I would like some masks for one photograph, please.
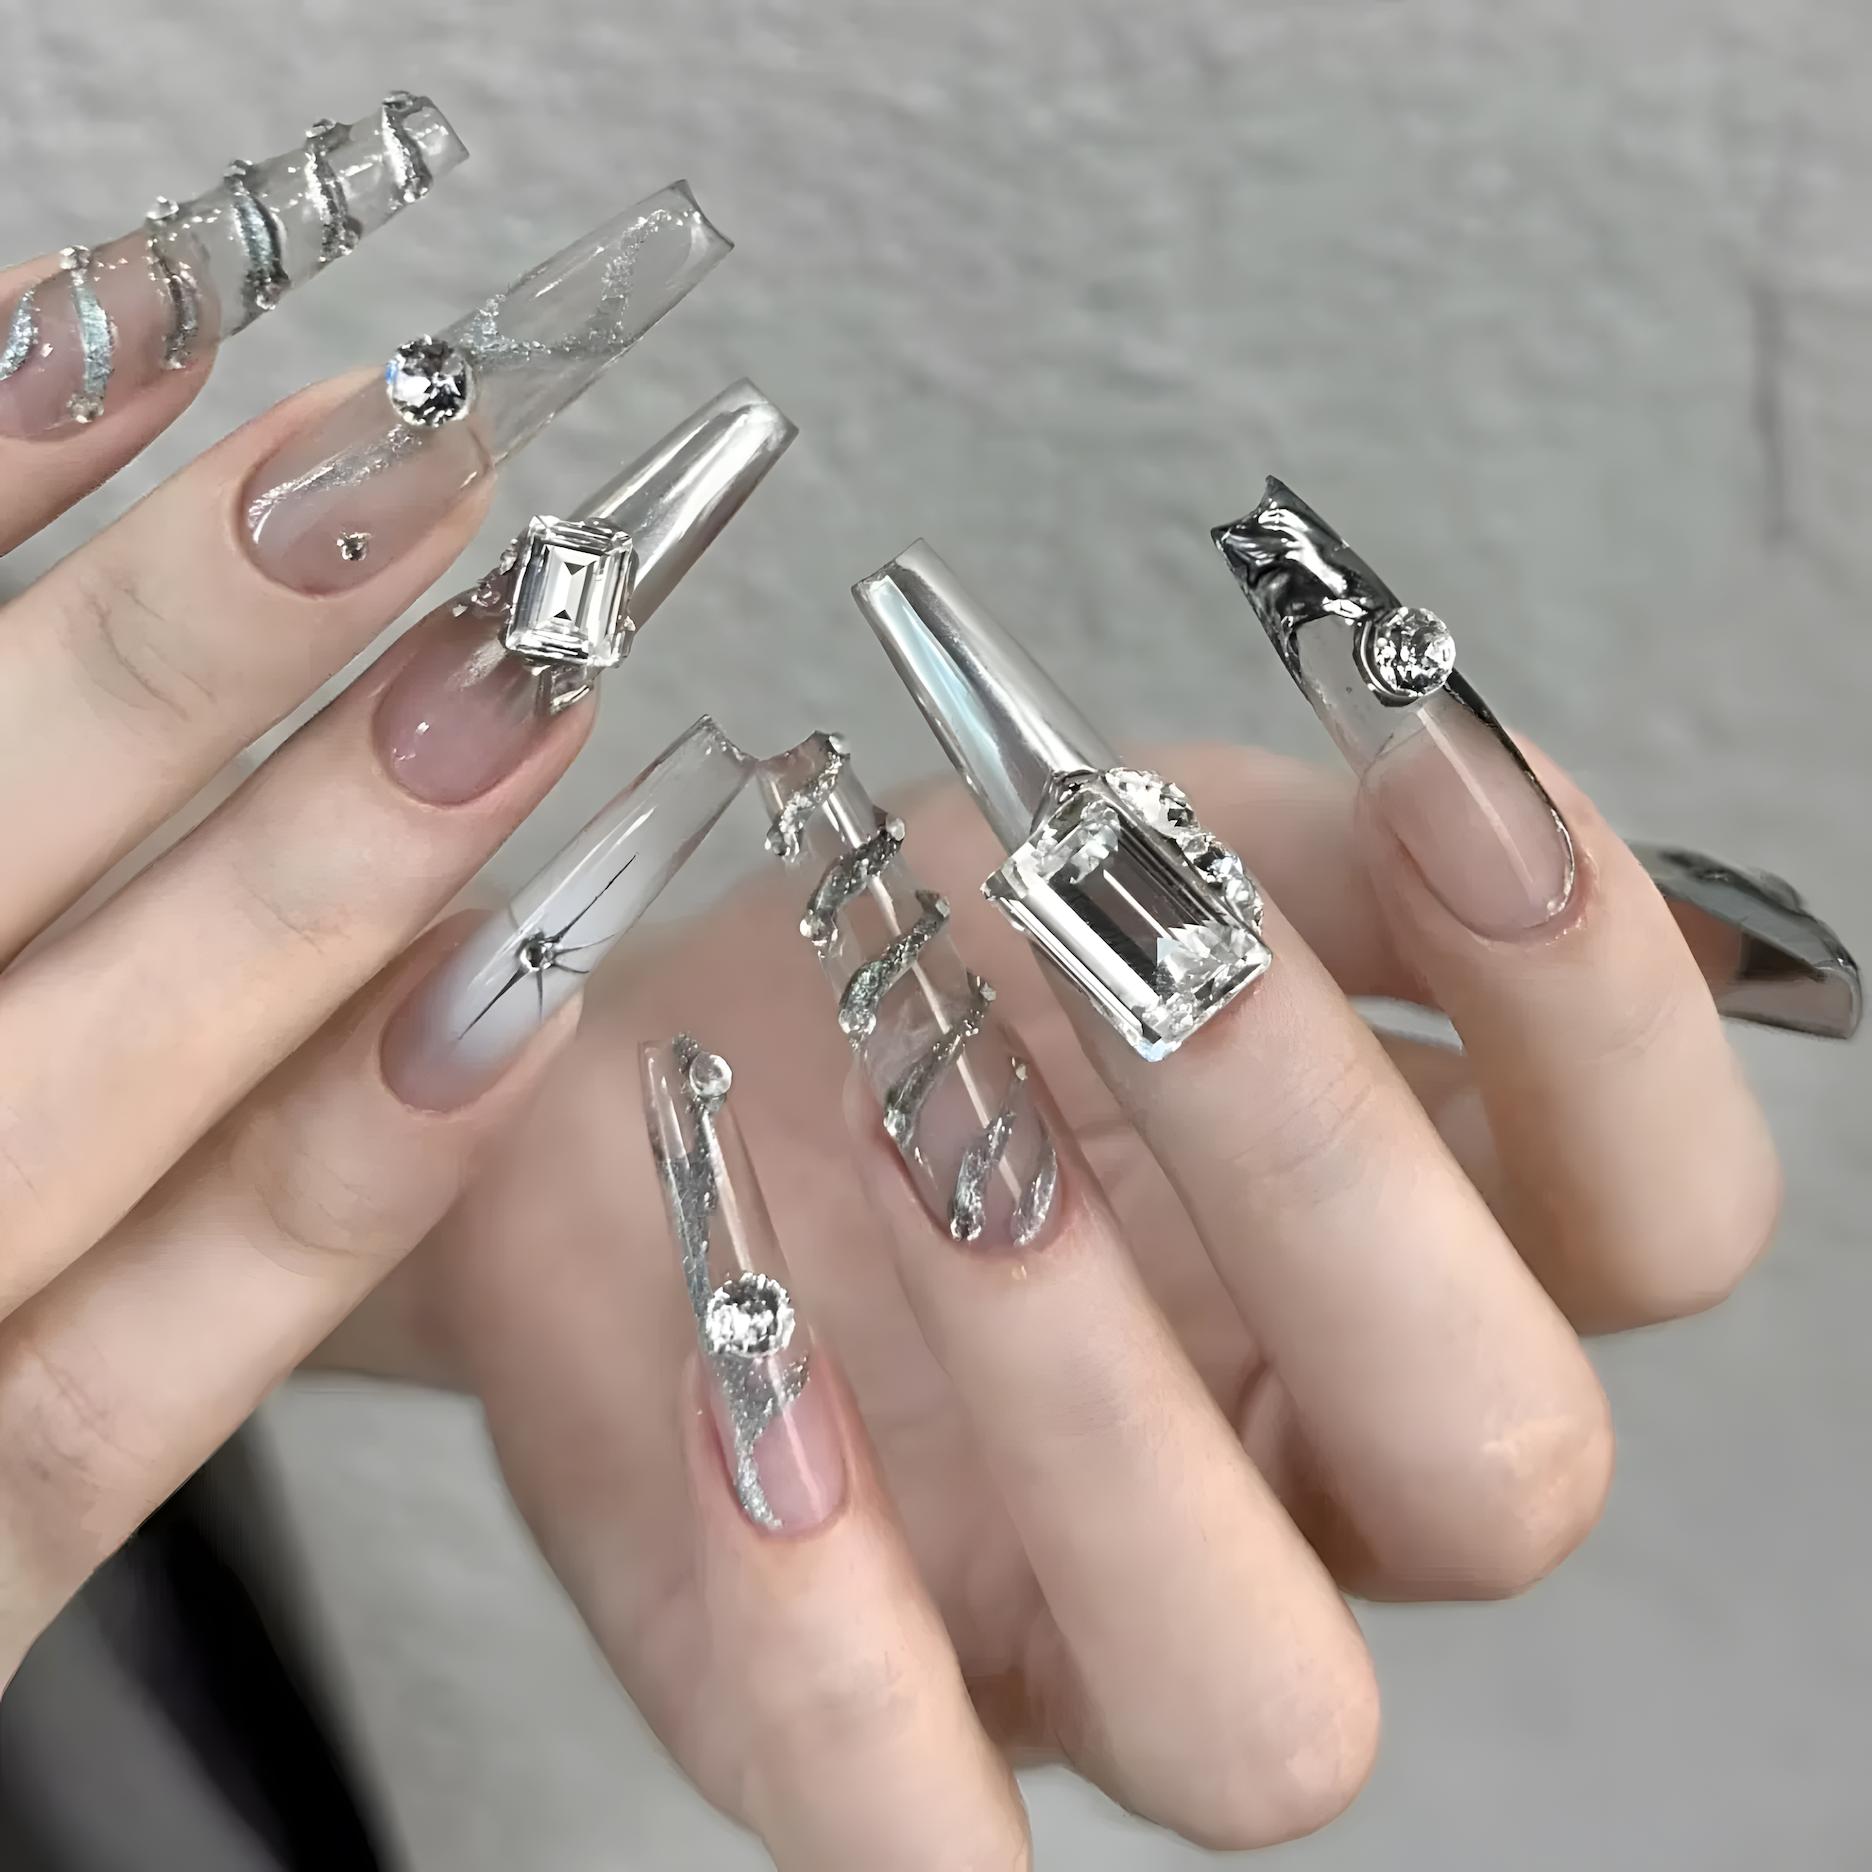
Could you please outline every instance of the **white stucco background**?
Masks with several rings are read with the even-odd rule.
[[[345,0],[95,0],[69,7],[8,0],[0,61],[0,247],[16,253],[118,232],[157,188],[176,194],[400,83],[435,95],[475,153],[430,203],[231,349],[187,421],[26,566],[271,397],[445,318],[608,209],[682,173],[741,247],[705,289],[507,475],[493,532],[566,501],[723,381],[750,373],[804,425],[794,453],[637,649],[591,750],[502,861],[515,872],[703,706],[744,738],[776,746],[823,722],[852,729],[874,777],[927,768],[932,752],[843,594],[850,580],[923,531],[1052,658],[1073,652],[1086,705],[1121,734],[1226,734],[1319,752],[1318,732],[1251,626],[1205,535],[1277,469],[1345,527],[1400,588],[1456,622],[1468,667],[1499,709],[1571,765],[1620,824],[1782,870],[1852,938],[1872,931],[1866,844],[1872,507],[1872,10],[1853,0],[970,0],[958,4]],[[1744,1038],[1787,1152],[1791,1190],[1781,1246],[1741,1298],[1716,1316],[1600,1349],[1623,1440],[1609,1518],[1582,1558],[1520,1604],[1365,1614],[1388,1700],[1383,1764],[1348,1821],[1269,1860],[1293,1868],[1847,1868],[1867,1852],[1872,1452],[1866,1050]],[[645,1739],[510,1519],[465,1405],[337,1390],[291,1395],[271,1413],[343,1682],[413,1864],[424,1872],[742,1867],[760,1856],[701,1807]],[[1032,1781],[1041,1867],[1180,1869],[1202,1859],[1059,1776]]]

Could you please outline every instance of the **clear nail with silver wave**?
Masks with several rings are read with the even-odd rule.
[[[321,119],[293,149],[263,161],[230,163],[220,184],[184,202],[158,198],[139,230],[96,248],[64,248],[57,271],[27,287],[0,322],[0,434],[28,437],[58,436],[110,414],[167,372],[190,368],[429,192],[431,185],[466,159],[467,151],[444,115],[428,98],[397,91],[375,113],[347,124]]]
[[[822,733],[760,764],[758,786],[771,820],[767,849],[800,880],[801,934],[812,945],[836,999],[838,1023],[882,1108],[883,1124],[927,1209],[953,1240],[991,1252],[1016,1252],[1037,1242],[1054,1207],[1058,1177],[1057,1153],[1033,1092],[1031,1069],[993,1013],[994,989],[966,966],[947,932],[949,904],[918,882],[903,859],[903,822],[876,807],[853,769],[848,743],[838,734]]]

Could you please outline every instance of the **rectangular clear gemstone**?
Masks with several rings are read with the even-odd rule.
[[[1171,839],[1141,821],[1101,779],[1088,779],[1054,808],[984,886],[985,892],[1092,1000],[1143,1058],[1162,1059],[1266,969],[1272,959],[1251,919],[1200,874]]]
[[[542,661],[579,663],[602,669],[619,661],[625,628],[625,609],[634,556],[628,537],[608,526],[538,517],[529,525],[515,582],[511,615],[501,637],[508,650]]]

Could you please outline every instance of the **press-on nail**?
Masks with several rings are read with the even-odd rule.
[[[644,1114],[695,1321],[711,1412],[737,1498],[748,1519],[768,1532],[798,1534],[816,1528],[840,1506],[846,1492],[843,1447],[836,1418],[815,1374],[815,1357],[751,1161],[729,1104],[733,1073],[726,1061],[685,1034],[666,1044],[642,1047]]]
[[[427,99],[397,93],[376,113],[347,126],[321,121],[295,149],[261,163],[231,163],[221,183],[188,203],[157,202],[140,230],[93,250],[68,248],[57,271],[34,283],[0,314],[0,433],[23,437],[63,434],[117,410],[165,372],[194,364],[424,193],[432,181],[464,161],[467,153],[443,114]]]
[[[262,569],[281,583],[314,595],[344,590],[375,574],[439,522],[468,489],[540,430],[695,286],[730,248],[683,184],[676,184],[599,226],[441,332],[406,342],[392,354],[382,380],[365,385],[306,432],[289,439],[251,478],[242,503],[251,551]]]
[[[405,1102],[422,1109],[450,1110],[467,1103],[496,1080],[553,1011],[580,992],[585,980],[654,900],[736,796],[748,777],[747,757],[703,717],[580,831],[506,906],[483,921],[392,1019],[385,1034],[381,1061],[387,1084]]]

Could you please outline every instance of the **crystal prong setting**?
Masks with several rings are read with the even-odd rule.
[[[1086,996],[1136,1053],[1148,1061],[1163,1060],[1267,971],[1273,956],[1261,936],[1261,895],[1235,853],[1201,826],[1181,789],[1144,769],[1120,767],[1060,775],[1028,839],[983,883],[983,893]]]

